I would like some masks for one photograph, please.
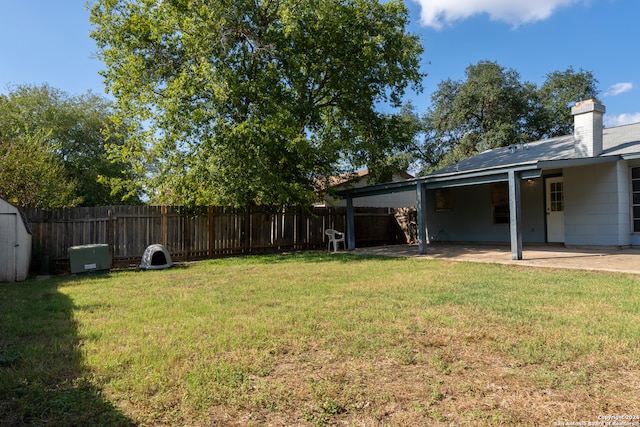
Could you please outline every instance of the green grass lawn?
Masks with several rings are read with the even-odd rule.
[[[344,254],[307,253],[290,255],[237,258],[197,262],[162,271],[121,271],[106,275],[67,277],[0,285],[0,425],[301,425],[406,426],[439,425],[548,425],[582,421],[597,422],[610,415],[640,417],[640,277],[635,275],[543,269],[439,260],[382,258]]]

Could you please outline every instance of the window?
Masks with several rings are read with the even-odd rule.
[[[549,208],[551,212],[560,212],[564,211],[563,192],[563,181],[557,182],[550,182],[549,189]]]
[[[631,168],[631,180],[632,202],[632,209],[633,231],[636,232],[640,232],[640,167]]]
[[[451,210],[451,192],[449,188],[445,188],[441,189],[435,189],[435,209],[438,211],[447,210]]]
[[[506,182],[502,183],[497,183],[492,185],[492,202],[493,224],[509,224],[510,217],[509,216],[508,184]]]

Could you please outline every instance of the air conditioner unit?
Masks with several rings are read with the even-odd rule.
[[[68,248],[71,271],[72,274],[101,272],[109,272],[111,264],[111,261],[109,251],[109,246],[106,244],[94,244],[90,245],[74,246]]]

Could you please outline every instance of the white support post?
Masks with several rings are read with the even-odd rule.
[[[427,229],[426,212],[427,208],[424,188],[424,184],[422,182],[418,182],[416,188],[417,216],[417,235],[419,247],[419,254],[427,254]]]
[[[520,191],[520,174],[512,170],[508,172],[509,201],[510,221],[510,236],[512,260],[523,260],[522,249],[521,202]]]

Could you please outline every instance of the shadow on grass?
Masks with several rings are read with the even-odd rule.
[[[0,426],[88,426],[134,426],[134,422],[119,411],[107,400],[101,396],[101,391],[90,383],[89,374],[84,368],[76,322],[73,315],[73,304],[69,297],[57,291],[59,280],[31,281],[19,283],[0,283]]]

